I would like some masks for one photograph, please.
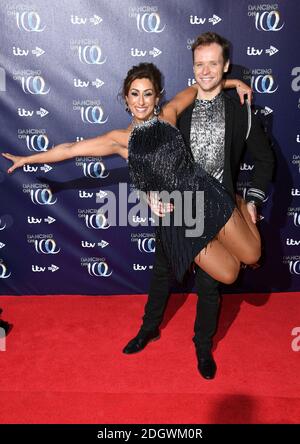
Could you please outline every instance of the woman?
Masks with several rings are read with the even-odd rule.
[[[260,255],[260,238],[255,226],[242,206],[240,212],[222,185],[194,163],[191,154],[185,147],[180,133],[175,126],[178,115],[195,100],[197,92],[197,86],[190,87],[179,93],[159,112],[158,105],[162,89],[160,72],[152,63],[143,63],[129,70],[123,85],[123,95],[129,110],[133,116],[133,121],[127,129],[114,130],[95,138],[75,143],[66,143],[57,146],[47,152],[25,157],[15,156],[5,152],[3,156],[14,163],[7,171],[10,173],[25,164],[57,162],[79,156],[102,156],[118,154],[129,161],[129,170],[134,184],[137,188],[147,192],[153,191],[193,191],[193,204],[196,191],[204,191],[204,207],[205,227],[203,235],[193,238],[185,236],[186,227],[173,225],[160,227],[159,234],[176,276],[180,280],[193,261],[214,278],[224,283],[230,283],[235,280],[240,268],[240,262],[248,264],[255,263]]]

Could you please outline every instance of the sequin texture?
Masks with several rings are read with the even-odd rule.
[[[225,129],[225,105],[223,91],[211,100],[196,100],[192,115],[190,139],[190,144],[194,159],[206,172],[210,174],[222,183],[224,168],[224,151]]]

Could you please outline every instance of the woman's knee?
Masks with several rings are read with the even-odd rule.
[[[238,276],[238,271],[235,272],[227,273],[221,281],[223,283],[228,285],[233,284],[236,280]]]
[[[259,260],[261,256],[261,250],[260,245],[259,245],[245,252],[244,251],[243,258],[240,260],[244,263],[248,265],[254,264],[259,261]]]
[[[220,277],[219,281],[225,284],[231,284],[235,282],[238,276],[240,268],[236,263],[234,266],[229,268],[225,269],[222,270],[221,279]]]

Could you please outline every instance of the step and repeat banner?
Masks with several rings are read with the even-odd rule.
[[[298,34],[300,11],[300,2],[296,0],[282,0],[274,2],[223,0],[122,0],[67,0],[8,2],[1,0],[0,105],[1,130],[0,151],[26,155],[45,151],[62,142],[74,142],[96,136],[112,129],[129,126],[130,118],[120,97],[122,81],[130,67],[141,62],[154,62],[164,74],[166,100],[194,81],[193,76],[191,46],[196,36],[207,31],[217,32],[232,42],[232,69],[229,76],[242,78],[254,89],[254,112],[261,118],[270,137],[277,160],[276,177],[262,211],[262,219],[259,224],[263,240],[262,266],[255,270],[243,270],[237,283],[225,291],[241,292],[300,291],[300,42]],[[5,173],[10,163],[1,156],[0,161],[0,294],[122,294],[147,292],[154,259],[155,244],[153,220],[150,214],[137,207],[125,160],[117,156],[105,157],[81,157],[55,164],[28,165],[10,175]],[[250,156],[242,160],[238,188],[241,193],[250,185],[253,164]],[[110,196],[109,204],[115,206],[116,224],[109,224],[105,196]],[[175,286],[175,290],[192,289],[192,277],[183,287]]]

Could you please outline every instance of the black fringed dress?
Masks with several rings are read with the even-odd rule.
[[[186,147],[180,132],[176,127],[155,117],[134,128],[131,134],[128,147],[130,153],[128,158],[130,177],[135,187],[141,191],[148,192],[152,191],[161,193],[163,191],[170,193],[177,191],[177,196],[174,200],[175,210],[168,216],[170,223],[166,225],[168,219],[163,218],[157,230],[156,235],[160,240],[177,280],[182,281],[185,273],[198,253],[214,238],[230,217],[235,207],[232,198],[222,185],[202,168],[194,162],[191,152]],[[202,224],[198,219],[193,227],[190,222],[199,214],[204,222],[203,231],[201,228]],[[178,195],[182,198],[181,205]],[[190,233],[196,234],[196,230],[199,233],[195,236]]]

